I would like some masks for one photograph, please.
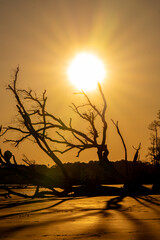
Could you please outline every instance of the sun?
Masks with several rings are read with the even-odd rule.
[[[97,56],[91,53],[83,52],[78,54],[77,54],[73,60],[71,62],[68,68],[68,76],[71,82],[72,83],[80,90],[86,91],[90,91],[96,89],[98,82],[101,83],[104,79],[106,75],[106,71],[103,63]]]

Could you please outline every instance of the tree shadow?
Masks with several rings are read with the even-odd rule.
[[[122,205],[120,204],[123,200],[125,197],[126,196],[120,196],[113,198],[107,201],[106,206],[107,207],[103,210],[106,210],[109,209],[107,210],[112,209],[121,209]]]
[[[109,199],[106,203],[104,208],[98,207],[97,206],[89,208],[90,207],[71,205],[70,209],[66,208],[62,209],[53,209],[57,206],[67,201],[73,200],[75,201],[81,198],[69,198],[59,199],[55,198],[53,199],[59,201],[49,206],[36,209],[19,213],[7,214],[0,218],[0,220],[7,218],[16,216],[24,214],[36,214],[37,220],[42,215],[48,216],[56,212],[61,212],[66,213],[61,215],[55,218],[53,214],[54,219],[50,218],[43,220],[38,220],[35,222],[20,223],[16,226],[12,226],[6,229],[2,229],[0,232],[2,237],[9,236],[13,235],[19,232],[27,230],[32,231],[32,229],[37,229],[43,227],[47,227],[53,225],[59,224],[63,224],[68,222],[72,222],[83,219],[87,217],[93,217],[98,216],[97,221],[97,225],[91,230],[93,231],[89,233],[90,230],[81,233],[82,237],[87,237],[85,236],[94,237],[101,237],[101,235],[106,235],[112,232],[112,226],[106,225],[106,219],[113,216],[111,215],[115,213],[124,218],[133,226],[133,234],[135,234],[135,240],[156,239],[152,230],[148,224],[142,220],[135,218],[133,214],[127,211],[124,207],[123,201],[126,196],[120,196]],[[156,203],[156,206],[160,206],[156,198],[149,197],[145,198],[150,203]],[[135,198],[141,204],[143,204],[139,198]],[[48,200],[38,201],[35,202],[43,202]],[[34,202],[29,201],[28,205]],[[19,205],[27,204],[26,200],[23,204]],[[89,199],[88,196],[84,198]],[[49,210],[47,212],[42,210]],[[146,229],[146,231],[143,230]]]
[[[105,207],[98,212],[101,214],[101,219],[99,220],[99,224],[97,224],[97,228],[94,229],[94,235],[102,233],[109,234],[109,232],[113,233],[115,232],[110,230],[109,227],[110,226],[106,226],[103,219],[107,217],[111,214],[110,211],[114,212],[120,216],[122,216],[126,221],[132,225],[132,229],[130,233],[133,235],[134,233],[134,239],[137,240],[145,240],[150,239],[155,240],[159,239],[159,235],[157,239],[157,237],[155,232],[154,231],[147,222],[134,216],[135,215],[131,213],[126,209],[125,209],[122,203],[125,198],[125,197],[129,197],[131,196],[120,196],[112,198],[111,199],[107,201]],[[150,196],[147,196],[143,197],[139,197],[149,202],[158,206],[159,206],[158,200],[157,199]],[[144,206],[148,207],[149,206],[145,204],[140,201],[138,201],[139,203],[144,205]],[[138,199],[138,197],[130,197],[132,198],[136,200]],[[106,228],[108,228],[108,233],[106,232]]]
[[[54,225],[62,223],[62,224],[71,221],[75,221],[83,218],[88,216],[92,216],[96,215],[95,211],[90,213],[91,210],[95,210],[99,211],[101,209],[87,209],[73,208],[72,211],[79,211],[80,209],[81,214],[77,216],[66,215],[68,216],[62,216],[55,219],[51,219],[44,221],[38,221],[25,224],[17,224],[17,226],[11,227],[10,227],[6,229],[5,228],[0,231],[1,237],[9,237],[11,234],[12,236],[15,234],[20,231],[22,231],[30,229],[31,232],[33,230],[31,229],[39,228],[51,225]],[[46,213],[41,211],[51,209],[61,204],[66,201],[74,199],[75,200],[80,198],[69,198],[67,199],[63,199],[59,201],[59,202],[44,208],[34,210],[30,211],[13,214],[9,214],[0,218],[0,220],[3,220],[5,216],[6,217],[13,217],[18,215],[27,214],[36,213],[37,218],[38,220],[39,216],[44,214],[46,215],[53,214],[53,211],[48,212]],[[60,210],[61,212],[65,212],[69,211],[70,212],[72,210],[65,209],[64,210]],[[57,214],[58,211],[56,210],[55,210]],[[89,210],[89,214],[88,212]]]
[[[149,208],[153,210],[159,217],[160,215],[160,210],[154,207],[159,206],[160,206],[160,202],[155,198],[151,196],[140,196],[142,197],[138,196],[140,197],[134,197],[134,198],[137,202],[141,204],[147,208]]]
[[[53,208],[61,204],[66,201],[73,199],[74,198],[65,198],[61,199],[53,198],[55,199],[40,200],[34,201],[33,203],[33,201],[17,203],[18,204],[13,204],[6,206],[3,208],[1,209],[8,208],[9,208],[23,205],[37,203],[47,202],[55,200],[57,200],[55,201],[59,200],[59,202],[57,202],[54,204],[50,205],[50,206],[37,209],[29,211],[22,212],[18,213],[8,214],[1,216],[0,215],[0,220],[3,219],[16,216],[30,214],[38,212],[49,209]]]
[[[6,204],[6,201],[4,205],[4,203],[0,204],[0,209],[11,208],[13,208],[17,206],[27,205],[36,203],[40,203],[47,202],[55,200],[60,200],[63,198],[51,197],[52,198],[34,199],[29,199],[25,200],[27,199],[19,200],[20,201],[16,200],[16,202],[7,202]]]
[[[154,205],[160,206],[160,201],[158,201],[155,197],[149,196],[139,196],[138,198],[143,200]]]

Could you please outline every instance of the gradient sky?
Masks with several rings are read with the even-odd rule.
[[[107,114],[108,124],[107,140],[110,153],[109,160],[119,160],[124,157],[124,153],[121,142],[110,119],[118,120],[120,128],[127,145],[129,156],[129,160],[133,158],[134,150],[132,144],[136,147],[142,142],[141,159],[145,161],[145,157],[149,143],[149,132],[147,128],[149,123],[156,117],[157,112],[160,108],[160,1],[140,0],[76,0],[0,0],[0,108],[1,112],[0,119],[0,123],[4,125],[14,122],[15,118],[16,110],[14,99],[5,89],[7,85],[12,79],[13,72],[19,63],[20,68],[19,81],[19,86],[26,88],[31,88],[40,93],[45,89],[47,90],[48,100],[48,109],[68,121],[72,113],[74,126],[80,126],[78,119],[74,120],[74,116],[69,107],[70,103],[77,100],[77,96],[73,94],[76,90],[74,86],[69,82],[66,73],[68,65],[75,54],[84,51],[92,52],[98,55],[104,62],[108,71],[108,75],[102,85],[108,104]],[[16,150],[7,145],[1,145],[3,150],[11,148],[19,160],[24,152],[31,159],[38,159],[39,163],[45,162],[52,164],[38,148],[29,142],[25,142]],[[96,151],[87,151],[77,160],[75,151],[59,157],[64,161],[84,161],[97,159]],[[90,93],[90,96],[97,101],[99,94],[95,91]]]

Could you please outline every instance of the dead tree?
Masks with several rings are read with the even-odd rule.
[[[119,135],[123,145],[125,154],[124,161],[125,159],[125,181],[127,184],[128,180],[128,162],[127,149],[124,139],[121,133],[119,128],[118,121],[115,123],[111,118],[111,120],[115,126],[117,130],[118,135]]]
[[[133,184],[131,185],[135,184],[136,166],[137,161],[139,156],[139,152],[141,148],[141,142],[138,147],[138,148],[133,147],[136,151],[133,158],[132,172],[133,173],[129,174],[128,165],[128,159],[127,148],[123,137],[119,128],[118,121],[116,123],[112,120],[111,120],[115,126],[117,130],[118,134],[119,135],[123,145],[125,156],[124,155],[125,165],[125,185]]]
[[[19,69],[17,67],[14,80],[12,85],[8,85],[8,89],[12,92],[17,102],[17,108],[22,121],[21,122],[22,127],[17,127],[9,126],[5,128],[3,135],[10,131],[14,131],[19,133],[23,136],[18,139],[6,139],[5,142],[9,142],[17,146],[26,139],[33,139],[44,152],[51,157],[56,164],[61,168],[65,176],[68,177],[68,175],[65,170],[62,163],[55,153],[57,152],[64,153],[73,149],[77,149],[78,151],[77,156],[79,156],[81,152],[87,149],[96,148],[100,163],[101,162],[108,161],[108,153],[109,153],[106,142],[106,138],[107,124],[105,116],[107,107],[106,100],[102,91],[100,84],[98,85],[100,94],[103,102],[103,106],[101,111],[94,105],[84,91],[80,92],[86,98],[86,104],[77,106],[74,104],[72,104],[72,108],[74,112],[79,115],[80,118],[89,123],[89,133],[84,132],[80,131],[72,126],[72,117],[67,125],[62,119],[46,111],[46,103],[47,99],[45,90],[43,94],[41,99],[31,90],[17,89],[17,80]],[[65,146],[65,150],[60,150],[52,149],[49,144],[54,143],[61,144]],[[101,119],[102,128],[101,137],[96,127],[95,122],[97,117]],[[70,141],[64,136],[64,132],[70,132],[74,138],[78,142],[77,144]],[[57,130],[56,132],[61,139],[56,139],[55,136],[52,139],[49,135],[49,130],[53,130]],[[87,111],[79,110],[86,107],[88,107]],[[62,129],[62,135],[60,132]],[[99,137],[99,141],[97,140]]]
[[[81,131],[76,128],[72,126],[72,117],[70,120],[68,124],[67,124],[60,118],[51,113],[46,110],[46,101],[47,103],[46,91],[43,92],[42,97],[38,97],[36,93],[31,90],[19,89],[17,87],[17,80],[18,78],[19,66],[16,70],[14,78],[12,84],[9,84],[7,89],[12,92],[16,100],[16,104],[20,119],[21,126],[10,126],[3,128],[3,133],[0,135],[5,135],[9,132],[15,132],[20,134],[21,136],[14,139],[6,138],[5,141],[13,144],[17,146],[25,140],[28,139],[36,143],[56,164],[60,167],[65,178],[66,186],[63,187],[70,191],[71,184],[71,180],[69,175],[60,159],[57,157],[56,153],[65,153],[73,149],[77,149],[77,156],[79,156],[81,152],[87,149],[96,149],[98,157],[100,162],[104,168],[108,168],[108,167],[114,171],[113,167],[108,158],[109,153],[106,141],[107,123],[106,119],[106,115],[107,103],[100,84],[98,86],[99,91],[102,101],[103,106],[99,109],[95,103],[94,105],[86,93],[83,91],[80,93],[84,96],[85,102],[84,104],[76,106],[75,104],[72,104],[71,108],[81,119],[88,123],[89,128],[89,132]],[[74,142],[69,140],[65,136],[64,132],[70,133],[74,139]],[[64,150],[55,149],[52,144],[58,144],[64,146]],[[101,131],[98,131],[97,125],[101,125]],[[51,135],[50,132],[54,130],[55,135]],[[97,118],[99,118],[98,124],[96,124]]]
[[[69,142],[65,139],[64,142],[68,147],[68,151],[69,150],[77,147],[78,151],[77,157],[83,151],[90,148],[94,148],[97,149],[97,153],[99,160],[102,164],[109,161],[108,158],[109,151],[108,150],[106,142],[106,137],[107,127],[106,114],[107,104],[100,84],[98,84],[98,87],[101,98],[102,98],[103,106],[101,110],[99,110],[97,106],[91,102],[90,98],[87,95],[83,90],[81,93],[85,99],[85,104],[76,106],[75,104],[72,104],[71,108],[78,116],[86,122],[88,122],[88,126],[89,131],[87,135],[83,133],[83,139],[81,134],[78,132],[72,132],[75,139],[79,140],[79,145],[73,144]],[[96,123],[97,118],[99,118],[101,127],[102,127],[101,131],[99,133]],[[72,129],[71,120],[70,122],[70,126]]]
[[[139,159],[139,152],[141,148],[141,142],[138,147],[139,148],[135,148],[133,145],[133,147],[136,151],[133,159],[133,163],[136,164],[138,159]]]

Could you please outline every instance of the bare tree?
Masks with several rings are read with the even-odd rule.
[[[37,96],[37,95],[34,91],[30,90],[21,89],[17,88],[17,84],[19,69],[17,66],[12,84],[9,84],[7,89],[12,92],[15,98],[19,117],[19,125],[13,126],[4,127],[1,136],[5,135],[9,132],[14,132],[19,133],[19,137],[13,138],[6,138],[5,141],[13,144],[17,147],[21,143],[27,139],[31,140],[39,146],[61,169],[64,176],[66,180],[65,188],[69,189],[71,185],[71,181],[70,177],[63,164],[56,154],[57,152],[64,153],[73,149],[77,149],[77,156],[79,156],[82,151],[93,148],[97,149],[97,153],[99,160],[104,167],[108,166],[109,161],[108,156],[109,153],[106,142],[106,135],[107,127],[106,114],[107,104],[100,84],[98,84],[99,91],[102,101],[103,105],[100,110],[96,105],[92,103],[90,99],[84,91],[81,92],[85,99],[85,103],[81,105],[76,106],[75,104],[72,104],[71,109],[82,119],[88,123],[89,128],[89,132],[83,132],[72,126],[72,117],[70,120],[68,124],[67,124],[60,118],[51,113],[46,110],[46,101],[47,103],[46,91],[44,91],[41,97]],[[70,133],[73,137],[75,142],[69,140],[65,137],[64,132]],[[102,129],[99,133],[96,123],[96,118],[99,118]],[[64,145],[64,150],[55,149],[54,144]],[[53,136],[53,129],[55,134]]]
[[[106,137],[107,127],[106,114],[107,104],[100,84],[98,84],[98,87],[100,95],[102,99],[103,105],[101,110],[94,104],[92,103],[90,99],[84,91],[81,91],[81,93],[84,97],[86,101],[83,105],[79,105],[77,106],[73,103],[71,107],[74,112],[82,119],[86,122],[88,122],[88,126],[89,131],[87,135],[84,133],[76,131],[72,131],[74,138],[78,140],[79,144],[77,145],[70,142],[68,142],[65,138],[64,142],[68,147],[67,151],[74,148],[78,148],[78,152],[77,157],[80,153],[86,149],[93,148],[97,149],[97,153],[99,160],[102,164],[107,161],[108,163],[108,155],[109,153],[106,142]],[[96,125],[96,121],[98,117],[100,121],[99,126],[100,124],[102,128],[101,131],[98,131],[98,127]],[[71,124],[72,120],[71,118],[70,124],[70,128],[73,129]]]
[[[86,100],[85,104],[77,106],[73,103],[71,107],[75,113],[89,124],[89,133],[84,132],[80,131],[76,128],[72,127],[72,117],[67,125],[62,119],[46,111],[46,103],[47,99],[46,95],[46,91],[44,91],[41,100],[32,90],[28,91],[23,89],[17,89],[17,79],[19,68],[17,68],[13,85],[8,85],[8,89],[13,93],[16,99],[17,103],[18,112],[21,117],[22,121],[22,127],[17,127],[9,126],[5,128],[5,133],[9,131],[15,131],[20,133],[23,135],[18,139],[6,139],[5,142],[10,142],[17,146],[23,141],[30,138],[32,136],[41,149],[45,152],[52,158],[54,162],[62,168],[64,175],[67,175],[63,167],[62,163],[55,154],[57,152],[64,153],[73,149],[78,149],[77,157],[84,150],[92,148],[96,148],[99,159],[102,162],[108,160],[107,156],[109,152],[107,146],[106,142],[106,138],[107,124],[105,115],[107,107],[106,100],[102,91],[100,83],[98,86],[100,94],[102,98],[103,102],[102,110],[99,110],[96,105],[94,105],[84,91],[80,92],[84,96]],[[70,132],[74,138],[78,141],[78,145],[72,142],[65,138],[64,134],[60,134],[59,130]],[[62,144],[66,146],[65,150],[62,151],[54,149],[51,149],[49,143],[57,143]],[[95,123],[97,117],[99,117],[101,121],[102,127],[102,132],[101,137],[98,132]],[[56,132],[62,140],[57,140],[55,136],[52,139],[49,135],[49,130],[57,128]],[[83,111],[82,109],[86,108],[85,107],[89,108]],[[97,140],[99,137],[99,141]]]
[[[118,121],[115,123],[111,118],[111,120],[115,126],[117,130],[118,135],[119,135],[123,145],[125,154],[124,161],[125,159],[125,170],[126,174],[125,172],[126,177],[125,175],[126,181],[127,183],[128,179],[128,162],[127,149],[124,139],[120,131]]]
[[[116,122],[114,122],[111,118],[111,120],[115,126],[118,134],[119,135],[122,142],[122,143],[124,150],[125,169],[125,185],[134,185],[136,184],[137,186],[136,176],[135,178],[136,172],[136,164],[139,157],[139,152],[141,148],[141,142],[138,147],[138,148],[133,147],[136,151],[134,155],[133,160],[132,171],[130,175],[129,176],[128,163],[128,157],[126,144],[123,137],[119,127],[118,121]]]

